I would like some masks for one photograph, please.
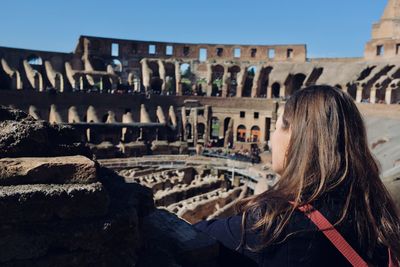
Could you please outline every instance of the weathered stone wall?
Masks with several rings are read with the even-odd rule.
[[[0,144],[2,155],[0,162],[0,210],[2,214],[0,225],[1,238],[0,243],[0,266],[218,266],[219,244],[168,212],[155,209],[151,190],[135,183],[126,183],[122,177],[85,156],[76,155],[88,153],[84,145],[75,144],[72,136],[60,142],[61,134],[71,134],[43,122],[39,124],[23,112],[0,107]],[[54,136],[45,134],[55,130]],[[37,150],[30,149],[32,144],[36,145]]]

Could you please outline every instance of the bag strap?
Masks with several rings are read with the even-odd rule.
[[[342,236],[326,218],[324,215],[317,210],[313,208],[313,206],[309,204],[297,208],[301,211],[315,224],[330,241],[340,252],[353,266],[368,266],[368,265]],[[398,265],[394,263],[393,259],[391,256],[391,251],[392,250],[388,249],[389,267],[398,267]],[[291,202],[292,206],[295,203]]]
[[[353,266],[359,266],[368,267],[368,265],[360,256],[343,237],[334,227],[319,211],[315,209],[309,204],[297,208],[304,213],[322,232],[330,241],[340,252]]]

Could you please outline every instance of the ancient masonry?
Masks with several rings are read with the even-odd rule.
[[[217,217],[229,211],[229,206],[218,214],[211,210],[216,201],[221,205],[245,194],[245,187],[241,186],[231,190],[227,183],[222,190],[223,179],[216,179],[204,169],[187,168],[177,171],[166,170],[160,173],[159,179],[169,175],[176,177],[170,182],[182,184],[182,190],[187,185],[187,192],[168,193],[166,184],[160,179],[152,180],[144,175],[147,170],[128,170],[127,179],[93,161],[89,149],[79,141],[73,130],[67,126],[58,127],[35,119],[20,111],[0,106],[0,208],[2,216],[0,227],[2,237],[0,241],[0,266],[7,266],[218,266],[218,260],[224,256],[218,243],[168,211],[155,208],[152,191],[156,193],[156,203],[166,206],[171,210],[173,202],[177,199],[184,199],[206,191],[198,205],[207,208],[202,215],[191,215],[189,202],[197,202],[193,198],[188,200],[188,212],[181,214],[189,221],[194,221],[207,212]],[[134,183],[138,179],[151,188]],[[197,183],[191,179],[196,172]],[[215,196],[222,197],[215,201]],[[182,201],[175,204],[181,205]]]
[[[380,21],[373,25],[372,38],[366,45],[364,58],[323,58],[307,59],[306,45],[239,45],[195,44],[139,41],[81,36],[73,53],[61,53],[1,47],[0,52],[0,93],[0,104],[13,106],[26,111],[34,117],[47,120],[52,123],[80,124],[82,139],[91,143],[99,157],[141,155],[166,150],[179,153],[197,145],[229,146],[250,151],[253,143],[262,150],[267,149],[270,134],[274,129],[278,105],[296,91],[306,86],[316,84],[329,84],[348,92],[358,102],[394,104],[400,102],[400,24],[400,5],[398,0],[390,0]]]

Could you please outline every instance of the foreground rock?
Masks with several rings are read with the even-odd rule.
[[[47,122],[43,121],[37,121],[32,117],[23,112],[2,106],[0,106],[0,158],[7,157],[28,157],[30,156],[45,157],[79,155],[91,156],[89,148],[80,142],[80,138],[71,126],[63,126],[51,125]]]
[[[97,182],[96,173],[96,164],[91,160],[82,156],[68,156],[66,157],[42,158],[6,158],[0,159],[0,185],[34,184],[47,183],[57,184],[70,183],[76,183],[85,184]]]
[[[155,209],[152,191],[148,188],[135,183],[126,183],[123,178],[112,171],[101,166],[96,162],[84,156],[73,156],[87,153],[86,146],[76,142],[72,128],[54,127],[44,122],[37,121],[20,111],[0,107],[0,212],[1,216],[0,225],[0,266],[151,266],[211,266],[218,266],[219,246],[217,242],[196,230],[190,225],[168,212]],[[93,156],[88,152],[87,157]]]

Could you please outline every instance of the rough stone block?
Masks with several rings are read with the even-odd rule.
[[[41,158],[6,158],[0,159],[0,185],[38,184],[56,184],[73,183],[86,184],[93,183],[97,181],[96,175],[97,171],[96,163],[93,161],[83,156],[69,156],[65,157]]]
[[[94,184],[80,185],[75,184],[63,185],[30,185],[4,186],[0,187],[0,210],[1,218],[0,223],[21,222],[34,222],[47,221],[59,218],[64,219],[83,218],[87,218],[95,216],[102,216],[106,214],[109,206],[109,198],[107,193],[99,182]]]

